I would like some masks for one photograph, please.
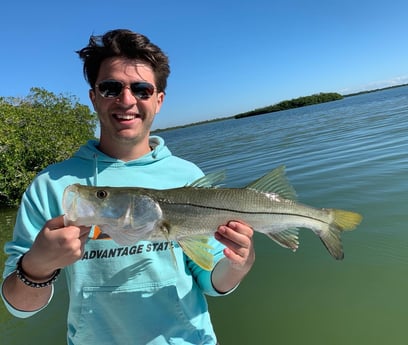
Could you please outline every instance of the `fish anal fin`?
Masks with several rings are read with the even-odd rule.
[[[285,174],[285,166],[280,166],[258,179],[250,183],[246,188],[251,189],[257,190],[263,192],[275,193],[286,199],[293,200],[297,199],[295,190],[294,189],[289,182]]]
[[[341,231],[338,227],[334,226],[330,226],[328,230],[319,232],[319,237],[326,248],[332,256],[333,257],[337,260],[341,260],[345,257],[344,256],[343,248],[340,236]]]
[[[288,248],[294,251],[298,249],[299,245],[298,236],[298,229],[296,228],[292,228],[278,233],[266,233],[266,235],[277,243],[281,246],[285,248]]]
[[[187,237],[177,240],[180,246],[183,250],[185,254],[199,266],[206,270],[212,270],[214,257],[209,251],[213,247],[208,244],[208,237],[196,236],[194,237]]]

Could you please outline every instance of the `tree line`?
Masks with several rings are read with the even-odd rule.
[[[305,96],[289,100],[285,100],[273,105],[255,109],[250,111],[238,114],[234,116],[236,119],[241,118],[258,115],[296,108],[316,104],[338,100],[342,99],[344,97],[337,93],[319,93],[308,96]]]
[[[80,104],[75,96],[56,95],[41,88],[31,88],[28,96],[23,98],[9,97],[0,97],[0,206],[17,206],[24,191],[35,176],[48,165],[68,158],[77,150],[79,146],[87,140],[94,137],[95,128],[97,123],[95,113],[91,112],[88,106]]]

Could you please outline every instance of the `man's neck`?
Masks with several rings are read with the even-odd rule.
[[[151,146],[150,148],[148,137],[145,141],[138,143],[124,142],[108,144],[101,140],[98,148],[102,152],[111,157],[124,161],[129,161],[137,159],[145,155],[151,151]]]

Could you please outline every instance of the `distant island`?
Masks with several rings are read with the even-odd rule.
[[[322,103],[343,99],[343,96],[337,93],[320,93],[318,94],[314,94],[310,96],[306,96],[293,99],[289,100],[282,101],[274,105],[269,106],[252,110],[247,112],[241,113],[234,116],[236,119],[258,115],[259,115],[296,108]]]
[[[238,119],[253,116],[262,115],[274,112],[296,108],[343,99],[343,98],[390,89],[407,86],[408,84],[401,84],[398,85],[381,88],[342,95],[338,93],[321,93],[308,96],[299,97],[294,99],[282,101],[276,104],[264,107],[227,117],[219,118],[197,122],[189,124],[172,127],[164,129],[157,129],[151,132],[156,133],[168,130],[193,126],[230,119]]]

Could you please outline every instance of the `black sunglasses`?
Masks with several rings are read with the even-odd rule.
[[[106,80],[101,82],[95,86],[99,91],[100,95],[105,98],[115,98],[120,96],[124,88],[128,88],[132,91],[133,96],[140,100],[147,100],[153,95],[155,91],[155,87],[151,84],[147,82],[134,82],[129,85],[131,86],[125,86],[125,84],[119,81],[115,80]]]

